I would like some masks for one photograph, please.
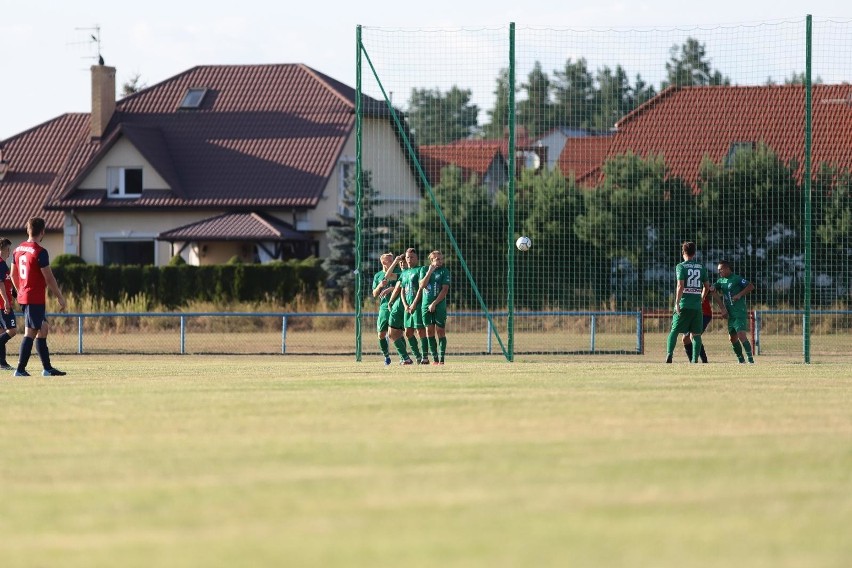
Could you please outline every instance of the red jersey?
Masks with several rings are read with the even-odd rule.
[[[704,316],[712,316],[713,311],[712,310],[709,293],[702,303],[702,312]]]
[[[47,251],[36,242],[26,241],[17,247],[13,254],[13,261],[17,270],[19,287],[18,292],[18,302],[22,305],[37,305],[46,303],[46,283],[41,268],[49,265],[49,259]]]
[[[12,300],[12,284],[9,267],[5,260],[0,259],[0,279],[2,279],[2,284],[5,288],[10,301]],[[5,301],[2,295],[0,295],[0,310],[6,310],[7,308]],[[11,309],[12,305],[7,307]]]

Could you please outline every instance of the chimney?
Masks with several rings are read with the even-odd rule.
[[[116,91],[115,74],[116,68],[102,65],[93,65],[91,69],[92,85],[92,110],[90,122],[90,133],[92,138],[100,138],[104,133],[115,110],[116,103],[115,96]]]

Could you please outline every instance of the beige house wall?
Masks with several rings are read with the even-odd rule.
[[[142,168],[143,186],[144,190],[170,190],[169,186],[148,161],[143,158],[141,154],[130,141],[122,136],[115,144],[106,155],[84,179],[79,186],[80,189],[97,189],[102,190],[107,189],[107,167],[113,167]]]

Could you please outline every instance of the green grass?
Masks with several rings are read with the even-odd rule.
[[[386,369],[373,359],[360,364],[341,358],[173,356],[118,357],[93,355],[57,357],[68,378],[0,379],[0,563],[3,567],[302,566],[446,566],[767,567],[847,567],[852,551],[852,368],[846,363],[733,365],[666,365],[634,359],[522,358],[512,365],[491,359],[457,358],[444,367]]]

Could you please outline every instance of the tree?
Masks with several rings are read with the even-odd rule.
[[[147,83],[142,82],[140,73],[135,73],[124,83],[122,85],[121,96],[126,97],[134,94],[146,88],[147,87]]]
[[[842,298],[847,302],[852,288],[852,212],[852,175],[849,171],[825,164],[821,164],[812,182],[812,214],[815,237],[813,251],[812,266],[822,268],[823,273],[814,273],[815,284],[814,291],[823,293],[813,298],[820,304],[830,304]]]
[[[709,244],[716,252],[716,256],[723,257],[733,262],[737,272],[754,281],[757,288],[755,295],[762,301],[794,300],[801,297],[803,236],[801,228],[802,196],[796,177],[798,166],[795,161],[784,163],[766,144],[758,144],[755,148],[738,150],[729,161],[717,164],[706,158],[701,166],[699,180],[701,209],[707,218],[712,218],[715,224]]]
[[[690,36],[682,46],[673,45],[670,50],[670,60],[666,63],[667,79],[663,82],[662,87],[675,86],[687,86],[730,85],[730,79],[724,76],[717,70],[713,70],[710,62],[706,57],[705,46]]]
[[[346,212],[337,214],[337,224],[329,228],[327,233],[329,254],[324,260],[322,266],[327,275],[326,286],[326,299],[331,300],[347,299],[351,303],[354,299],[355,284],[356,234],[354,213],[355,209],[355,186],[353,176],[345,185],[343,203]],[[393,225],[390,219],[375,214],[375,207],[382,203],[378,192],[373,186],[371,172],[364,170],[362,174],[362,257],[361,268],[362,284],[370,287],[372,274],[379,268],[378,256],[387,249],[392,236]]]
[[[635,106],[632,92],[627,75],[623,68],[619,65],[613,70],[606,66],[598,70],[597,77],[599,88],[596,104],[596,110],[593,125],[597,130],[610,130],[618,120],[631,111]]]
[[[485,138],[494,139],[498,139],[503,138],[508,127],[509,115],[509,73],[508,69],[502,69],[496,81],[496,85],[494,93],[495,99],[495,104],[494,108],[488,111],[489,121],[484,127],[483,132]]]
[[[595,102],[597,94],[592,73],[588,70],[586,59],[581,58],[576,61],[567,60],[563,69],[554,72],[553,90],[555,101],[554,115],[558,124],[571,128],[590,128],[595,112]]]
[[[527,83],[521,85],[522,90],[526,92],[526,98],[518,103],[518,122],[526,128],[528,136],[535,137],[543,133],[549,128],[553,127],[554,106],[550,99],[551,86],[549,76],[543,71],[540,63],[536,62],[532,71],[529,73]]]
[[[479,108],[470,102],[472,94],[470,89],[463,90],[454,85],[445,95],[438,89],[413,89],[409,102],[408,121],[417,143],[423,145],[447,144],[454,141],[467,138],[476,133]]]
[[[699,219],[695,200],[688,185],[668,171],[661,156],[650,156],[646,159],[629,153],[608,159],[603,167],[605,178],[601,185],[584,193],[585,211],[576,218],[575,229],[577,235],[598,250],[598,254],[611,263],[614,307],[624,309],[664,305],[664,297],[652,295],[654,288],[645,284],[657,274],[670,274],[682,241],[695,236],[698,231]],[[665,293],[673,293],[673,285]]]

